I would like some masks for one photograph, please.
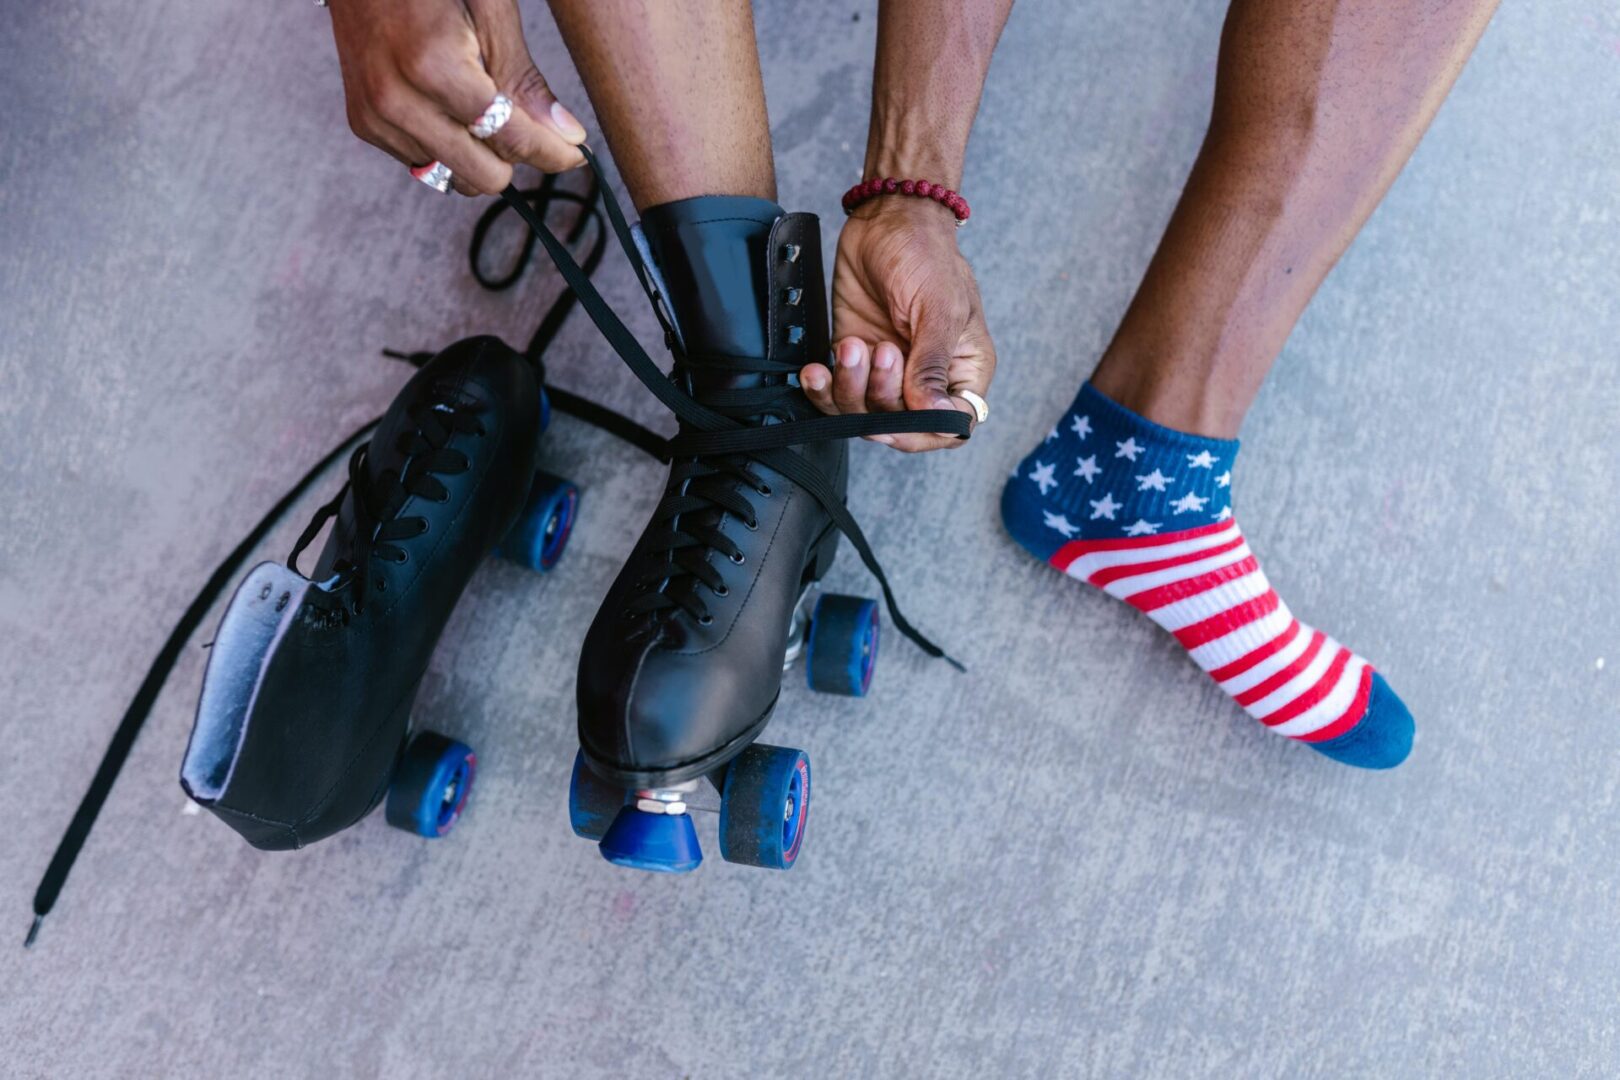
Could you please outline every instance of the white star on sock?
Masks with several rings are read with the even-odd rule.
[[[1055,425],[1047,435],[1043,441],[1047,441],[1048,442],[1058,437],[1058,429]]]
[[[1150,490],[1165,491],[1170,478],[1163,475],[1159,469],[1155,468],[1150,474],[1136,476],[1140,491]]]
[[[1091,455],[1085,458],[1077,458],[1078,466],[1074,471],[1073,475],[1084,477],[1088,484],[1093,482],[1095,476],[1101,471],[1096,461],[1096,455]]]
[[[1077,416],[1072,419],[1071,429],[1081,441],[1091,432],[1091,426],[1089,420],[1089,416]]]
[[[1131,536],[1148,535],[1156,533],[1162,525],[1158,523],[1152,523],[1143,519],[1139,519],[1125,529],[1125,534]]]
[[[1137,444],[1133,437],[1129,437],[1124,442],[1116,442],[1117,449],[1115,457],[1125,457],[1134,463],[1137,458],[1145,449]]]
[[[1207,497],[1201,497],[1193,492],[1189,492],[1182,498],[1174,501],[1170,504],[1177,515],[1189,511],[1200,511],[1209,500]]]
[[[1038,485],[1043,496],[1050,488],[1058,486],[1055,477],[1055,465],[1037,462],[1033,472],[1027,477]]]
[[[1231,474],[1229,470],[1214,479],[1218,487],[1225,488],[1229,486],[1231,481]]]
[[[1214,515],[1214,520],[1219,521],[1223,521],[1228,519],[1233,515],[1230,506],[1229,506],[1223,506],[1221,510]]]
[[[1114,519],[1115,511],[1120,508],[1123,504],[1114,501],[1110,493],[1105,493],[1103,500],[1088,500],[1093,509],[1090,519],[1106,518],[1110,520]]]
[[[1057,531],[1066,538],[1073,538],[1078,532],[1079,528],[1067,520],[1066,516],[1043,511],[1046,526]]]
[[[1211,468],[1219,459],[1211,455],[1206,449],[1195,455],[1187,455],[1190,467],[1195,468]]]

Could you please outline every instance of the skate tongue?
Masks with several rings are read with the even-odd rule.
[[[722,357],[765,357],[768,266],[768,243],[773,223],[786,212],[773,201],[751,197],[715,195],[682,200],[648,208],[640,222],[684,344],[684,352],[695,360],[681,365],[678,374],[698,401],[717,392],[758,387],[783,377],[727,369]]]

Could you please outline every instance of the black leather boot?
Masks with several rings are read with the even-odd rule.
[[[471,748],[430,731],[407,740],[410,711],[423,673],[446,622],[478,564],[495,548],[537,569],[549,569],[565,545],[578,498],[574,485],[535,471],[536,450],[549,413],[535,366],[496,338],[482,337],[459,341],[428,362],[412,377],[350,461],[349,483],[307,528],[287,565],[261,563],[239,585],[215,636],[180,781],[188,794],[262,849],[291,849],[322,839],[357,822],[386,797],[389,822],[427,837],[446,833],[464,805],[476,763]],[[333,516],[336,522],[310,579],[295,570],[298,554]]]
[[[702,859],[687,808],[706,799],[704,780],[720,795],[720,851],[726,860],[786,870],[798,856],[808,808],[810,769],[804,752],[755,743],[776,706],[785,664],[805,653],[811,687],[859,696],[867,691],[878,642],[877,604],[860,598],[823,596],[810,614],[812,588],[831,566],[842,530],[876,571],[876,563],[846,508],[848,437],[882,431],[966,432],[965,417],[951,412],[824,417],[796,385],[802,364],[829,356],[829,326],[818,220],[758,199],[710,196],[654,207],[642,219],[651,271],[637,257],[622,217],[609,195],[607,211],[663,318],[676,362],[666,381],[536,218],[529,219],[595,322],[636,373],[682,419],[663,499],[599,610],[583,644],[578,681],[580,753],[570,791],[571,820],[577,834],[598,840],[609,861],[648,870],[686,871]],[[941,655],[897,615],[901,632]]]

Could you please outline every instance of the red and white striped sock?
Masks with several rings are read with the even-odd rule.
[[[1002,517],[1015,540],[1063,573],[1086,582],[1135,607],[1172,634],[1229,696],[1273,732],[1297,739],[1335,760],[1365,768],[1390,768],[1409,754],[1414,728],[1409,711],[1367,660],[1322,632],[1297,620],[1273,589],[1230,512],[1231,463],[1238,449],[1236,441],[1209,439],[1164,428],[1111,401],[1087,383],[1066,416],[1012,474],[1002,497]]]
[[[1310,742],[1322,742],[1346,734],[1365,714],[1374,672],[1369,662],[1323,633],[1298,621],[1272,588],[1234,520],[1161,536],[1073,542],[1064,546],[1051,560],[1056,568],[1132,605],[1174,636],[1195,662],[1251,715],[1277,733]]]

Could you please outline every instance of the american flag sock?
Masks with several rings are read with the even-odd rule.
[[[1086,581],[1133,606],[1174,635],[1200,667],[1262,724],[1345,764],[1374,769],[1394,767],[1407,757],[1414,733],[1410,712],[1368,661],[1326,635],[1298,621],[1272,589],[1231,513],[1232,466],[1240,443],[1186,434],[1158,425],[1106,397],[1087,382],[1061,420],[1009,478],[1002,497],[1002,518],[1013,538],[1064,574]]]

